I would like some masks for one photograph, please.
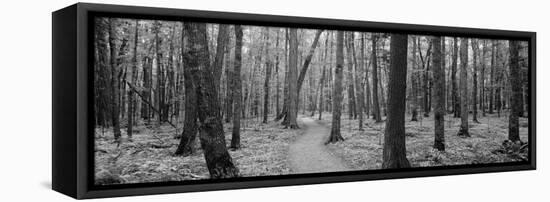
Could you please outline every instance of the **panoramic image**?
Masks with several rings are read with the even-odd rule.
[[[353,171],[477,165],[529,161],[529,85],[528,42],[500,39],[366,32],[347,30],[328,30],[122,18],[95,17],[93,28],[93,103],[94,185],[109,185],[286,175]]]

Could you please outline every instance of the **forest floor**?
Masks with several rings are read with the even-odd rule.
[[[508,148],[504,148],[503,143],[507,138],[508,132],[508,115],[503,113],[499,118],[496,114],[489,114],[485,117],[478,117],[479,123],[471,122],[471,113],[469,119],[469,130],[471,137],[463,138],[456,135],[460,125],[460,118],[455,118],[450,114],[445,116],[445,143],[446,149],[443,153],[433,149],[434,133],[434,126],[433,113],[428,117],[423,117],[419,112],[418,121],[410,121],[411,116],[407,113],[405,126],[406,132],[406,145],[407,157],[413,167],[429,167],[436,166],[480,164],[522,161],[527,152],[510,152]],[[365,119],[364,130],[360,131],[358,127],[358,120],[350,120],[346,113],[342,118],[342,125],[341,132],[345,141],[328,145],[329,149],[335,154],[343,159],[352,170],[364,170],[381,169],[385,122],[376,123],[371,119]],[[528,142],[528,127],[527,118],[520,118],[520,137],[522,142]],[[322,120],[317,122],[330,128],[331,115],[324,112]]]
[[[209,176],[203,153],[197,141],[196,152],[188,157],[173,156],[180,140],[174,138],[176,130],[168,124],[158,126],[140,123],[134,130],[132,141],[127,140],[126,131],[121,129],[123,140],[119,147],[114,143],[112,129],[108,128],[96,128],[95,169],[96,184],[143,183],[205,179]],[[241,149],[234,151],[228,150],[242,177],[253,176],[284,175],[293,173],[289,166],[288,157],[289,146],[304,130],[287,130],[278,122],[274,122],[272,116],[267,124],[262,124],[260,119],[241,119]],[[224,123],[224,129],[227,145],[230,141],[232,124]],[[182,132],[180,127],[178,133]]]
[[[291,167],[294,173],[310,173],[327,172],[344,171],[348,170],[345,164],[340,158],[332,155],[327,149],[324,144],[330,135],[330,130],[324,126],[319,125],[316,121],[311,118],[301,116],[300,118],[303,123],[299,127],[305,128],[305,132],[290,146],[289,159]]]
[[[243,177],[281,175],[301,173],[380,169],[382,162],[383,138],[385,122],[376,123],[371,119],[365,119],[364,130],[358,130],[358,120],[350,120],[347,114],[342,115],[341,130],[344,141],[331,144],[324,145],[330,133],[331,113],[323,113],[323,120],[317,120],[318,114],[313,117],[303,115],[299,116],[299,130],[284,129],[280,122],[274,122],[272,116],[267,124],[262,124],[259,118],[241,120],[241,149],[229,152]],[[197,141],[196,152],[188,157],[172,156],[180,140],[173,137],[181,131],[181,123],[178,131],[168,124],[157,125],[140,123],[134,129],[132,140],[127,139],[125,127],[121,125],[122,142],[118,147],[113,139],[112,128],[96,128],[95,139],[95,175],[97,184],[143,183],[205,179],[209,177],[203,153]],[[509,148],[503,148],[503,142],[507,139],[508,121],[507,114],[503,113],[499,118],[496,114],[489,114],[485,117],[479,117],[480,123],[473,123],[470,118],[470,137],[464,138],[456,136],[460,125],[460,119],[448,114],[445,118],[445,138],[446,152],[440,152],[433,149],[434,127],[433,114],[429,117],[418,116],[419,121],[411,122],[409,113],[406,117],[406,143],[407,157],[413,167],[421,167],[522,161],[527,152],[509,152]],[[523,143],[528,141],[528,127],[527,118],[520,118],[520,136]],[[227,144],[231,141],[231,124],[223,123]]]

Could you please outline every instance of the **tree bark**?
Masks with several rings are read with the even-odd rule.
[[[242,108],[242,95],[241,72],[241,68],[243,35],[243,31],[240,25],[234,25],[236,40],[235,45],[234,58],[235,56],[234,62],[233,77],[233,99],[234,103],[233,112],[233,124],[231,144],[230,149],[240,149],[240,123]]]
[[[115,141],[120,144],[120,139],[121,135],[119,117],[119,88],[118,69],[116,60],[117,60],[116,42],[117,38],[116,28],[117,26],[117,20],[109,17],[109,32],[108,37],[110,52],[110,60],[109,58],[110,63],[111,75],[110,74],[111,80],[110,79],[111,87],[110,89],[111,93],[111,117],[113,128],[113,132]]]
[[[388,115],[385,129],[383,153],[383,159],[382,168],[386,169],[405,168],[410,167],[410,164],[406,157],[405,134],[405,118],[406,96],[406,85],[407,63],[407,35],[395,34],[391,34],[390,51],[390,67],[388,89]]]
[[[520,70],[519,59],[519,43],[516,41],[510,41],[509,44],[510,63],[509,66],[509,76],[512,92],[510,99],[511,111],[509,115],[509,124],[508,139],[513,142],[520,141],[519,130],[519,114],[521,111],[522,106],[521,102],[522,96],[522,91]]]
[[[233,163],[232,159],[227,150],[221,117],[219,112],[220,110],[220,105],[215,86],[212,81],[214,76],[211,71],[207,39],[206,24],[202,23],[184,23],[187,38],[186,49],[184,56],[185,66],[192,74],[195,79],[198,107],[198,116],[200,123],[200,138],[201,146],[204,152],[208,170],[212,179],[239,177],[238,170]]]
[[[270,42],[269,39],[269,28],[266,27],[265,36],[266,44],[265,51],[266,59],[265,66],[266,68],[264,86],[264,94],[263,119],[262,123],[267,123],[268,116],[269,112],[270,89],[270,80],[272,68],[272,64],[269,55]]]
[[[356,106],[355,88],[354,81],[355,83],[354,74],[354,67],[353,58],[352,47],[351,47],[353,39],[352,34],[354,33],[349,32],[347,33],[346,48],[346,53],[348,66],[348,70],[346,76],[346,80],[348,87],[347,89],[348,93],[348,109],[349,119],[356,119],[357,115],[356,114],[356,110],[357,104]]]
[[[453,113],[455,118],[461,117],[460,116],[460,102],[458,94],[458,89],[456,81],[457,66],[458,56],[458,40],[455,36],[453,46],[453,51],[451,69],[452,94],[453,106]]]
[[[380,113],[380,108],[378,94],[378,83],[379,85],[378,76],[378,72],[377,67],[378,69],[377,58],[377,52],[376,54],[377,48],[377,44],[376,46],[377,40],[377,34],[373,33],[371,34],[372,44],[372,56],[373,74],[373,102],[374,118],[376,122],[380,122],[382,121]]]
[[[442,57],[443,57],[441,49],[441,37],[433,37],[432,42],[434,47],[433,58],[433,63],[434,91],[434,148],[440,151],[445,151],[444,121],[445,111],[445,70],[442,64]]]
[[[297,119],[298,103],[299,93],[297,73],[298,53],[298,48],[297,29],[291,28],[289,31],[289,36],[290,40],[289,45],[289,73],[288,77],[289,87],[289,109],[288,113],[289,119],[289,123],[287,127],[289,127],[292,129],[298,129]]]
[[[132,70],[131,80],[132,84],[135,84],[137,80],[138,66],[137,58],[138,52],[137,54],[138,44],[139,20],[135,20],[134,42],[134,46],[132,62],[133,63]],[[133,91],[129,89],[128,94],[128,110],[127,121],[128,119],[127,128],[127,135],[130,140],[132,138],[133,128],[134,122],[133,124],[134,118],[135,104]]]
[[[460,129],[457,135],[463,137],[470,137],[468,126],[468,91],[467,84],[468,50],[468,38],[461,38],[460,49],[460,84],[459,82],[460,90],[460,112],[461,122]]]
[[[478,119],[477,118],[478,113],[477,100],[478,94],[477,96],[478,88],[477,70],[478,71],[477,57],[479,50],[478,41],[474,39],[472,39],[471,44],[472,42],[473,56],[473,83],[472,98],[473,104],[472,102],[473,111],[472,115],[473,113],[472,121],[475,123],[479,123]]]
[[[344,42],[343,31],[337,31],[336,40],[336,66],[334,72],[334,81],[332,93],[332,105],[333,103],[332,110],[332,117],[331,132],[329,138],[325,144],[332,143],[344,140],[341,134],[340,130],[341,126],[340,121],[341,123],[341,117],[342,87],[343,69],[344,61],[343,50]]]

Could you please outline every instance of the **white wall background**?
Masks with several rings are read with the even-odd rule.
[[[550,100],[546,90],[550,85],[548,63],[550,28],[548,24],[550,6],[544,1],[529,0],[517,1],[506,0],[496,1],[464,0],[445,1],[431,0],[387,0],[367,1],[335,0],[329,1],[270,0],[266,1],[250,0],[190,0],[186,1],[150,0],[98,1],[92,3],[113,3],[131,5],[269,14],[391,22],[531,31],[536,31],[538,36],[538,76],[538,149],[538,171],[532,171],[452,176],[317,185],[178,194],[115,198],[108,201],[238,201],[243,202],[298,201],[462,201],[537,201],[548,200],[548,192],[550,173],[548,125],[550,109],[546,103]],[[51,12],[74,3],[70,0],[41,1],[7,0],[0,3],[0,96],[0,201],[69,201],[69,198],[50,190],[51,180]]]

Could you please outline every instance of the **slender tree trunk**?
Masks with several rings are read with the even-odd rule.
[[[486,92],[485,85],[485,76],[486,62],[485,57],[486,59],[487,47],[487,40],[483,40],[483,44],[481,62],[482,67],[481,68],[480,87],[481,88],[480,103],[482,115],[484,118],[486,115],[486,95],[485,90]]]
[[[407,48],[408,40],[407,35],[395,34],[391,34],[390,51],[390,67],[388,87],[388,112],[387,121],[385,129],[383,153],[383,159],[382,168],[389,169],[402,168],[406,168],[410,167],[410,164],[406,157],[405,134],[405,118],[406,96],[406,85],[407,63]]]
[[[128,119],[127,128],[127,135],[130,140],[132,138],[133,128],[134,122],[133,124],[134,118],[135,104],[133,91],[129,89],[128,94],[128,110],[127,121]],[[135,21],[134,42],[134,46],[132,62],[133,64],[132,68],[131,83],[135,84],[137,80],[137,73],[138,65],[137,54],[138,56],[137,50],[138,44],[139,20]]]
[[[460,102],[461,106],[460,107],[461,111],[460,112],[461,122],[460,129],[458,133],[458,136],[466,137],[470,137],[468,126],[468,90],[467,86],[468,56],[468,38],[461,38],[460,51],[460,84],[459,82],[460,88]]]
[[[232,159],[227,151],[222,122],[220,114],[220,106],[213,80],[212,67],[210,67],[210,63],[207,38],[206,24],[202,23],[184,23],[186,33],[187,37],[186,50],[184,57],[185,67],[191,71],[196,86],[198,109],[198,117],[200,121],[200,142],[205,155],[206,164],[210,174],[210,178],[214,179],[239,177],[238,170],[233,163]]]
[[[454,117],[456,118],[460,117],[460,102],[458,94],[458,89],[456,79],[457,68],[458,54],[458,40],[455,36],[453,46],[453,51],[451,69],[452,95],[453,105],[453,109]]]
[[[352,31],[351,35],[350,44],[352,58],[353,58],[355,78],[354,84],[356,93],[357,93],[357,98],[355,115],[358,115],[359,119],[359,130],[363,130],[363,122],[364,100],[363,86],[360,79],[358,76],[359,74],[360,76],[360,72],[359,68],[363,67],[363,62],[364,61],[360,60],[360,64],[358,64],[355,49],[354,37],[354,33]]]
[[[494,112],[494,96],[495,76],[495,62],[496,48],[496,44],[494,40],[491,44],[492,44],[491,55],[490,74],[490,78],[489,97],[489,114],[493,114]]]
[[[326,69],[327,63],[326,65],[328,51],[329,33],[327,31],[326,38],[324,45],[324,50],[325,48],[323,59],[323,65],[320,82],[319,83],[320,92],[319,97],[319,113],[318,120],[322,120],[322,115],[324,107],[324,99],[325,101],[324,95],[324,91],[326,76]]]
[[[418,98],[417,79],[416,77],[418,69],[417,68],[417,39],[413,35],[412,40],[413,38],[412,58],[412,67],[413,71],[411,74],[411,78],[412,100],[413,104],[411,116],[411,121],[418,121],[418,104],[419,106]]]
[[[346,48],[347,46],[346,51],[348,66],[348,70],[346,76],[346,80],[348,87],[347,89],[348,93],[348,110],[349,118],[354,120],[357,116],[356,115],[356,101],[355,92],[354,81],[354,65],[352,57],[352,46],[351,48],[353,38],[352,35],[353,33],[349,32],[347,33]]]
[[[432,42],[434,47],[433,60],[433,76],[435,81],[434,88],[435,86],[434,93],[434,143],[434,148],[440,151],[445,151],[444,121],[445,111],[445,70],[442,64],[442,57],[443,57],[441,49],[441,37],[433,37]]]
[[[120,144],[120,139],[121,135],[119,117],[119,87],[118,74],[116,62],[117,58],[116,44],[117,36],[116,30],[117,24],[116,26],[117,20],[110,17],[109,22],[109,31],[108,38],[110,50],[110,62],[111,76],[110,74],[111,80],[111,122],[112,120],[114,138],[117,143]]]
[[[228,29],[229,25],[221,24],[220,24],[218,29],[216,52],[213,64],[213,67],[214,85],[216,89],[216,92],[220,92],[220,85],[223,66],[223,65],[226,49],[228,42]],[[217,97],[219,97],[219,93],[216,93]]]
[[[372,44],[372,52],[373,78],[373,102],[374,118],[376,122],[380,122],[382,121],[380,113],[380,108],[378,94],[378,86],[379,80],[378,82],[377,57],[377,52],[376,54],[377,46],[376,47],[377,39],[377,34],[373,33],[371,34]]]
[[[269,55],[270,42],[269,41],[269,28],[265,28],[266,30],[265,36],[266,44],[265,50],[266,60],[266,65],[265,63],[266,70],[265,75],[264,90],[264,94],[263,119],[262,123],[267,123],[268,116],[269,112],[269,108],[270,90],[270,80],[272,68],[272,64]]]
[[[367,34],[363,33],[361,35],[361,58],[363,69],[365,72],[365,80],[364,78],[365,85],[366,99],[365,105],[366,103],[365,110],[366,118],[368,119],[370,115],[371,102],[371,98],[369,77],[369,73],[368,66],[369,66],[366,61],[365,53],[365,39],[366,35]]]
[[[276,85],[276,91],[275,102],[276,108],[275,113],[277,116],[280,112],[280,83],[279,64],[279,51],[276,51],[275,62],[275,67]],[[280,30],[278,29],[277,28],[276,37],[276,45],[275,49],[278,50],[279,48],[279,34]]]
[[[474,39],[472,39],[471,44],[472,42],[473,56],[473,82],[472,99],[473,103],[472,104],[473,109],[473,114],[472,121],[475,123],[479,123],[478,119],[477,118],[478,113],[477,100],[478,94],[477,96],[478,88],[477,71],[478,67],[477,62],[477,57],[479,50],[478,41]]]
[[[333,104],[332,111],[332,120],[331,131],[330,136],[326,143],[326,144],[345,140],[341,135],[340,129],[341,127],[340,121],[341,123],[341,116],[342,88],[342,84],[344,60],[343,51],[344,42],[343,31],[337,31],[336,42],[336,66],[334,72],[334,84],[332,94],[333,94],[332,99],[333,97],[332,104]]]
[[[509,124],[508,139],[513,142],[520,141],[519,130],[519,113],[521,112],[521,108],[523,107],[521,103],[522,95],[521,77],[520,73],[521,71],[519,63],[519,43],[516,41],[510,41],[509,46],[510,61],[509,68],[509,81],[511,85],[512,93],[510,99],[511,111],[509,114]]]
[[[242,107],[242,97],[241,93],[242,89],[241,78],[241,67],[242,55],[243,31],[240,25],[234,25],[236,40],[235,45],[234,58],[233,81],[234,88],[233,96],[234,104],[233,111],[233,126],[231,144],[230,149],[240,149],[240,123]]]
[[[299,92],[297,79],[298,48],[297,29],[291,28],[289,32],[289,36],[290,40],[289,45],[289,80],[288,78],[289,86],[289,99],[290,103],[288,117],[289,115],[289,125],[286,127],[290,127],[292,129],[297,129],[298,127],[297,121],[298,101]]]

